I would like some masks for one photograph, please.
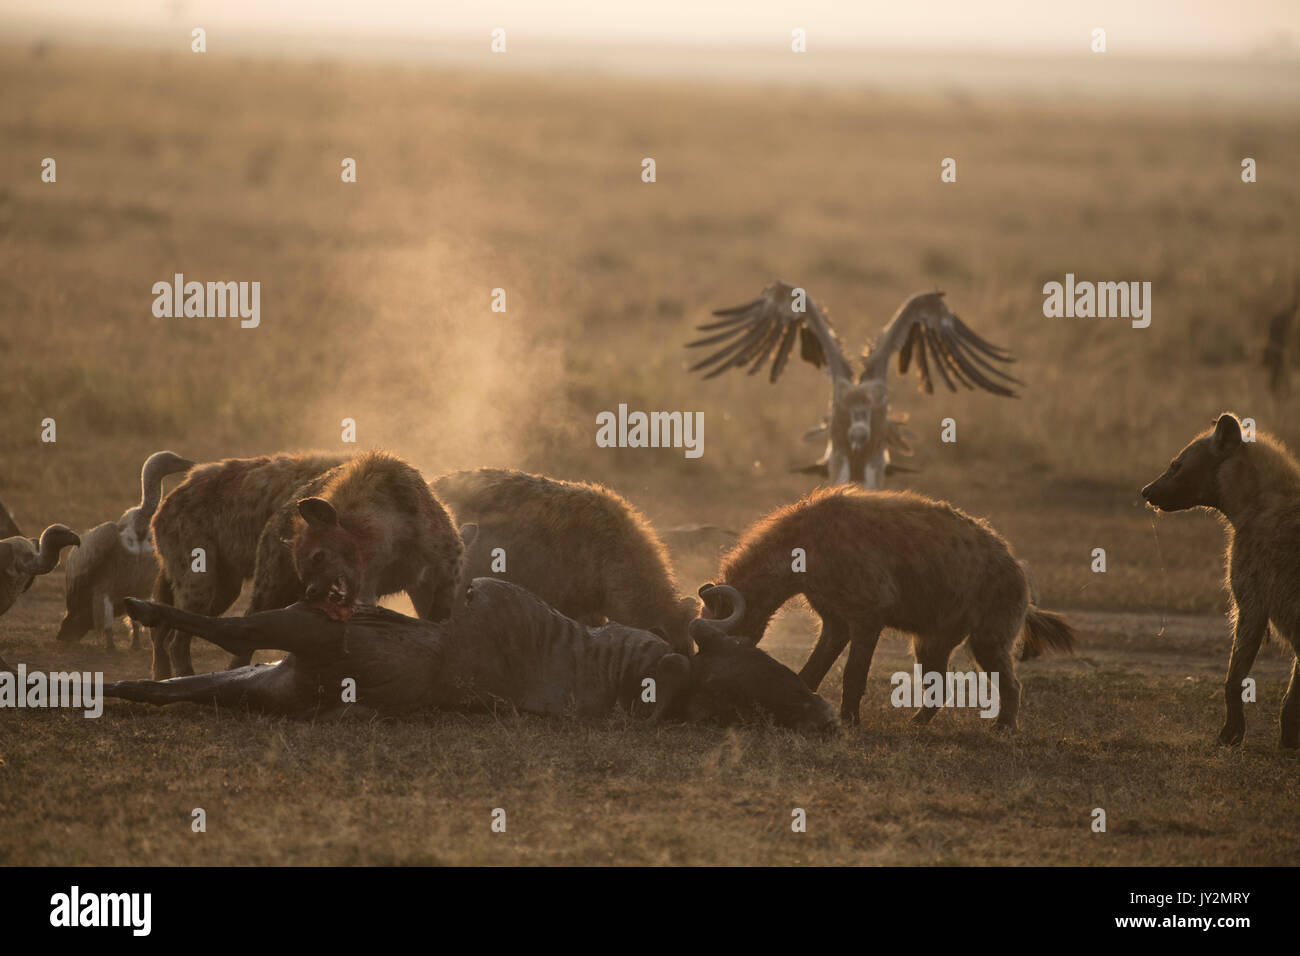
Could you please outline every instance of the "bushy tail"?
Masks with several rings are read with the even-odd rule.
[[[1074,653],[1075,632],[1068,622],[1058,614],[1042,610],[1031,604],[1026,617],[1025,636],[1020,660],[1024,660],[1037,657],[1049,650],[1064,653]]]

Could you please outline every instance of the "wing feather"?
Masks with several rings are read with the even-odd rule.
[[[865,356],[864,371],[859,380],[885,381],[892,355],[897,354],[900,374],[906,374],[915,356],[915,364],[921,387],[932,394],[934,385],[932,372],[936,371],[949,390],[956,391],[959,385],[968,389],[981,389],[1000,396],[1018,397],[1012,387],[1025,385],[994,363],[1010,364],[1016,361],[1009,350],[988,341],[974,331],[944,305],[942,292],[918,294],[907,300],[895,314],[878,340]]]
[[[770,381],[775,382],[788,362],[796,334],[800,337],[800,357],[819,368],[825,367],[833,380],[852,379],[852,371],[830,322],[810,297],[805,296],[806,310],[796,313],[791,305],[796,287],[777,281],[767,287],[759,298],[740,306],[717,310],[712,314],[723,317],[721,321],[699,325],[699,331],[716,333],[688,343],[686,347],[723,346],[690,367],[690,371],[710,369],[704,378],[711,378],[730,368],[750,365],[749,374],[755,374],[771,359]]]

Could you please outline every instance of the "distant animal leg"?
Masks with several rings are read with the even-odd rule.
[[[94,627],[97,633],[103,636],[106,651],[111,653],[115,651],[113,636],[113,628],[115,617],[113,613],[112,600],[107,594],[97,593],[92,596]]]

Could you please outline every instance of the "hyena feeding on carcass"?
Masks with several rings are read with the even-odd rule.
[[[451,519],[418,470],[393,455],[377,451],[359,455],[301,486],[266,524],[259,543],[249,614],[287,606],[303,598],[338,620],[346,620],[358,604],[373,605],[383,596],[405,590],[418,616],[435,622],[449,616],[461,568],[463,542]],[[235,656],[231,668],[250,663],[246,655]]]
[[[467,554],[467,577],[498,577],[526,588],[560,612],[588,625],[608,620],[661,633],[677,653],[692,654],[688,625],[699,614],[699,600],[678,593],[667,552],[651,525],[633,506],[613,491],[596,484],[564,481],[511,470],[487,468],[451,473],[433,481],[434,489],[461,522],[477,524],[478,534]]]
[[[911,493],[867,492],[847,486],[819,491],[756,522],[723,561],[720,580],[743,594],[747,612],[728,632],[758,643],[774,613],[791,597],[801,593],[822,620],[821,634],[800,676],[815,691],[846,644],[851,646],[843,680],[841,720],[856,723],[872,657],[882,628],[890,627],[913,635],[913,651],[923,673],[946,673],[951,652],[965,639],[981,669],[998,675],[1000,698],[996,726],[1016,730],[1020,691],[1012,653],[1021,632],[1026,636],[1021,659],[1036,656],[1047,648],[1070,652],[1074,633],[1062,618],[1031,605],[1024,571],[992,527],[946,504]],[[913,720],[926,724],[937,711],[937,707],[921,707]],[[714,600],[706,597],[707,617],[720,616]]]
[[[237,600],[245,580],[253,576],[259,537],[268,520],[299,486],[345,460],[340,456],[282,454],[246,459],[230,459],[199,465],[163,500],[153,518],[152,526],[159,567],[154,600],[202,615],[217,616]],[[190,635],[165,625],[151,628],[154,679],[192,674]]]
[[[1144,500],[1163,512],[1202,507],[1218,511],[1228,526],[1228,543],[1226,559],[1227,577],[1233,599],[1233,641],[1225,687],[1226,719],[1218,739],[1222,745],[1240,745],[1245,735],[1243,685],[1270,624],[1290,646],[1295,657],[1280,716],[1280,746],[1300,748],[1300,556],[1300,465],[1281,443],[1262,433],[1244,442],[1240,422],[1230,414],[1222,414],[1213,429],[1204,431],[1182,450],[1161,476],[1141,490]]]

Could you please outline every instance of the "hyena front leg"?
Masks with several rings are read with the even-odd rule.
[[[1243,681],[1248,676],[1268,627],[1268,615],[1252,603],[1245,609],[1238,603],[1235,616],[1234,636],[1225,688],[1226,719],[1218,738],[1221,745],[1238,745],[1243,742],[1245,731],[1244,704],[1242,699]]]
[[[870,666],[882,628],[878,623],[864,622],[852,626],[849,656],[844,673],[840,718],[843,723],[856,724],[860,721],[860,702],[864,693]]]
[[[1283,701],[1280,723],[1280,745],[1285,748],[1292,749],[1300,748],[1300,688],[1300,656],[1294,659],[1289,685]]]
[[[821,631],[816,644],[808,660],[798,675],[809,689],[815,692],[833,664],[850,640],[852,636],[851,628],[843,618],[830,613],[824,613],[819,610],[822,621]]]
[[[955,640],[950,635],[938,634],[917,637],[914,642],[914,655],[921,668],[923,681],[932,673],[939,673],[942,680],[948,669],[949,661],[952,651],[962,639],[959,635]],[[942,699],[937,706],[922,706],[913,714],[912,723],[919,725],[927,725],[943,705]],[[913,689],[914,696],[917,689]]]
[[[411,601],[417,616],[425,620],[437,622],[450,618],[455,597],[457,583],[455,579],[441,580],[423,580],[406,588],[406,592]]]

